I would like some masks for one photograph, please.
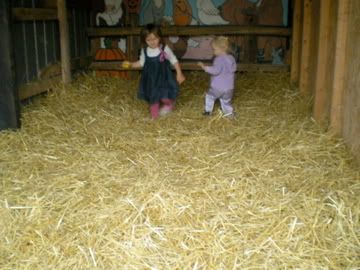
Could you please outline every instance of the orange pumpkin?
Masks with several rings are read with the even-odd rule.
[[[190,5],[187,0],[175,0],[174,3],[173,12],[173,16],[174,24],[176,25],[183,26],[188,25],[191,23],[192,17],[192,10]]]
[[[104,49],[98,49],[96,52],[95,57],[95,61],[122,61],[126,60],[126,56],[122,51],[121,49],[115,48],[114,49],[110,48],[106,48]],[[96,73],[97,76],[110,77],[117,77],[129,79],[129,77],[128,72],[124,71],[108,70],[97,70]]]

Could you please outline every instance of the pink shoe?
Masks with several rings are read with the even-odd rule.
[[[173,108],[173,106],[171,105],[164,105],[160,110],[159,114],[161,115],[159,116],[164,116],[172,112]]]
[[[155,103],[157,104],[151,104],[150,107],[150,113],[153,120],[157,118],[158,118],[159,114],[159,103]]]

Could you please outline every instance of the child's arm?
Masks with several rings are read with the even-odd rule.
[[[176,78],[178,83],[180,84],[185,81],[185,77],[182,72],[181,68],[178,62],[174,64],[174,67],[176,71]]]
[[[122,63],[122,67],[125,68],[139,68],[143,66],[145,61],[145,55],[143,50],[145,49],[142,49],[141,52],[139,60],[134,62],[127,61],[123,61]]]
[[[165,46],[164,50],[166,54],[167,58],[174,67],[176,71],[176,79],[179,84],[180,84],[185,81],[185,77],[183,74],[179,63],[178,60],[175,55],[172,51],[168,46]]]
[[[139,59],[138,61],[129,63],[131,64],[131,68],[138,68],[142,67],[142,65]]]
[[[203,62],[200,61],[196,64],[199,66],[204,70],[205,70],[205,66],[206,67]]]
[[[216,75],[220,74],[222,67],[221,69],[221,65],[220,65],[215,62],[214,65],[210,66],[204,66],[204,71],[212,75]]]
[[[206,72],[212,75],[217,75],[221,72],[222,68],[222,66],[220,62],[216,59],[215,60],[212,66],[207,66],[202,62],[198,62],[197,64]]]
[[[125,68],[138,68],[142,67],[140,60],[133,62],[127,61],[123,61],[122,63],[122,67]]]

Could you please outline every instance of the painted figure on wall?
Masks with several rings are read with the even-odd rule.
[[[258,25],[279,26],[287,26],[288,0],[259,0],[257,3],[257,21]],[[286,39],[278,37],[271,37],[259,36],[257,39],[257,44],[258,52],[257,56],[258,62],[269,61],[273,64],[283,64],[284,62],[286,43]]]
[[[106,37],[104,38],[100,38],[100,48],[96,51],[95,58],[96,61],[121,61],[126,60],[126,38],[114,38]],[[121,25],[121,20],[123,16],[122,1],[124,0],[104,0],[105,8],[104,12],[96,14],[96,26],[114,26]],[[127,72],[121,71],[109,71],[96,71],[97,76],[123,77],[127,78],[128,76]]]
[[[225,25],[229,24],[238,25],[256,25],[287,26],[288,10],[289,0],[175,0],[171,1],[159,0],[141,0],[140,17],[140,24],[155,23],[167,24],[183,26],[190,25]],[[279,64],[283,63],[286,50],[286,38],[274,37],[237,36],[231,38],[235,45],[234,50],[235,56],[237,60],[241,60],[256,61],[260,63],[266,62],[275,64]],[[211,45],[211,37],[205,36],[203,37],[170,37],[166,40],[178,58],[191,59],[210,59],[212,54]]]
[[[121,25],[121,20],[123,16],[122,0],[104,0],[105,8],[104,12],[96,14],[96,25],[99,26],[112,26]],[[124,52],[126,52],[126,38],[116,39],[118,40],[111,39],[112,45],[119,48]],[[110,41],[105,38],[101,38],[100,47],[102,48],[106,48],[107,44],[105,44],[105,42],[109,43]],[[116,43],[117,41],[117,45],[114,45]]]
[[[214,2],[210,0],[196,0],[194,1],[189,1],[193,9],[195,16],[192,16],[192,24],[205,25],[225,25],[230,23],[221,16],[220,6],[224,1],[217,1],[218,6],[216,6]],[[212,37],[208,36],[198,37],[192,37],[188,39],[187,48],[186,52],[183,57],[185,59],[191,59],[208,60],[213,57],[213,52],[211,46]]]

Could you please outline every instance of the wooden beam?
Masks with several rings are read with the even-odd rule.
[[[299,83],[300,73],[300,65],[302,33],[302,23],[303,15],[302,13],[303,9],[302,0],[294,0],[293,15],[293,22],[291,42],[291,72],[290,76],[291,80],[292,83],[297,84]]]
[[[69,27],[67,19],[66,1],[64,0],[57,0],[58,10],[59,27],[60,31],[60,44],[61,56],[62,76],[62,80],[64,84],[67,84],[71,82],[71,75],[70,56],[70,52],[69,31]]]
[[[0,130],[9,129],[14,129],[20,127],[20,106],[18,98],[17,90],[15,86],[13,63],[12,55],[13,55],[12,43],[11,36],[12,38],[10,15],[10,5],[9,0],[2,0],[0,3],[0,31],[1,35],[0,44],[0,83],[1,81],[0,90]]]
[[[315,85],[315,95],[313,113],[315,120],[321,123],[325,121],[328,117],[328,102],[330,99],[331,93],[331,89],[328,88],[328,83],[330,74],[329,69],[329,62],[331,43],[331,35],[333,31],[331,23],[332,23],[331,11],[332,5],[332,1],[320,1],[320,15],[319,36],[319,40],[317,56],[316,78]]]
[[[166,36],[189,36],[212,35],[257,35],[286,36],[290,36],[291,32],[290,28],[280,27],[258,26],[239,26],[229,25],[223,26],[168,26],[162,28],[162,34]],[[140,27],[94,27],[92,28],[88,28],[87,31],[89,37],[119,36],[124,36],[139,35],[142,28]]]
[[[61,83],[62,79],[62,75],[61,64],[57,62],[57,64],[50,65],[40,71],[40,78],[37,80],[23,85],[19,87],[19,98],[22,100],[26,99],[30,97],[35,96],[48,91],[52,89],[55,85]],[[84,69],[88,68],[92,60],[92,55],[87,57],[83,57],[75,58],[71,59],[71,66],[72,70]]]
[[[303,28],[301,57],[300,72],[300,79],[299,86],[301,94],[306,95],[311,95],[310,86],[310,80],[311,76],[310,72],[311,64],[311,49],[312,33],[313,23],[312,18],[313,8],[313,4],[312,0],[305,0],[303,8]]]
[[[35,8],[13,8],[12,11],[12,15],[14,20],[21,21],[25,21],[44,20],[57,20],[58,17],[56,9]]]
[[[40,70],[39,74],[39,78],[42,79],[50,78],[56,76],[61,76],[62,72],[61,65],[61,63],[54,63],[56,64],[51,64]],[[71,59],[71,70],[74,71],[88,68],[92,62],[93,58],[92,56],[86,56],[84,57],[80,57]]]
[[[348,27],[349,9],[350,5],[349,0],[342,0],[338,2],[338,11],[336,33],[336,47],[335,51],[334,72],[334,77],[332,93],[333,93],[332,98],[330,114],[330,128],[335,134],[342,135],[343,119],[343,105],[344,93],[346,86],[346,82],[345,77],[347,72],[346,65],[346,52],[348,33]]]
[[[60,76],[55,76],[55,77],[44,79],[39,80],[28,83],[19,87],[19,96],[20,100],[23,100],[33,96],[35,96],[48,91],[53,88],[56,84],[58,84],[62,82],[62,77]]]
[[[262,64],[238,64],[237,67],[237,71],[267,71],[271,72],[276,71],[289,71],[290,68],[289,65],[282,65]],[[120,70],[118,71],[125,70],[141,70],[141,68],[131,69],[127,69],[122,67],[122,62],[120,61],[98,61],[91,63],[90,68],[90,69],[97,70]],[[182,62],[180,63],[182,71],[183,70],[202,70],[197,64],[197,62],[191,61],[187,62]]]

